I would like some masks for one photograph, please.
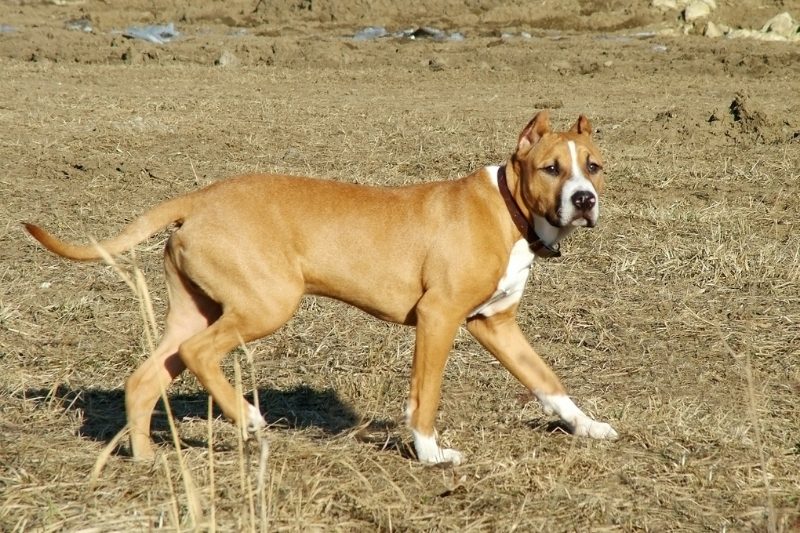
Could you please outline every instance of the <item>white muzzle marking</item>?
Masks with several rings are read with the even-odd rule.
[[[594,226],[599,218],[599,197],[592,183],[586,178],[578,161],[576,143],[571,140],[567,142],[570,153],[572,173],[562,188],[559,215],[559,221],[562,227],[570,225],[577,226]],[[592,208],[585,212],[579,211],[572,202],[573,195],[580,192],[588,192],[594,196],[595,202]]]

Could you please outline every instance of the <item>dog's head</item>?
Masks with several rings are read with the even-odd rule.
[[[582,114],[568,132],[551,132],[548,111],[542,111],[535,115],[520,134],[516,151],[511,160],[519,177],[522,200],[532,213],[542,217],[557,229],[573,226],[595,227],[599,216],[599,198],[604,186],[603,163],[598,150],[591,139],[591,124]]]

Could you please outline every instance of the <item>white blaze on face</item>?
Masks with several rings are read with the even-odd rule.
[[[596,223],[599,216],[599,198],[593,184],[588,180],[584,174],[581,166],[578,161],[577,150],[575,142],[571,140],[567,142],[571,158],[571,173],[569,178],[564,185],[561,192],[560,219],[562,226],[566,226],[570,224],[577,225],[587,225],[586,217],[593,226]],[[596,201],[591,210],[584,214],[586,218],[582,217],[576,219],[576,217],[582,214],[577,210],[572,201],[573,195],[579,192],[589,192],[594,195]]]

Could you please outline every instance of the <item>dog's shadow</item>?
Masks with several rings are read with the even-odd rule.
[[[352,433],[357,440],[372,440],[358,438],[366,432],[377,431],[389,435],[396,425],[390,421],[380,421],[364,422],[346,402],[342,401],[333,389],[319,390],[303,385],[286,390],[263,388],[258,390],[259,405],[271,430],[316,429],[324,436],[334,436]],[[75,389],[62,385],[54,389],[32,389],[25,391],[25,397],[40,404],[81,413],[80,436],[100,442],[109,442],[125,426],[124,391],[117,389]],[[175,420],[208,418],[208,395],[201,391],[193,393],[169,394],[169,405]],[[160,399],[153,414],[152,429],[154,440],[159,443],[171,442],[169,423],[163,403]],[[184,445],[203,447],[208,443],[182,438]],[[214,418],[222,415],[216,406],[212,412]],[[393,438],[391,447],[398,448]]]
[[[413,446],[399,435],[397,423],[391,420],[364,420],[332,389],[319,390],[303,385],[285,390],[265,388],[258,389],[259,405],[271,430],[293,430],[316,429],[321,437],[335,437],[345,435],[382,451],[394,452],[405,458],[415,458]],[[25,398],[47,408],[79,413],[81,421],[79,436],[103,443],[109,443],[125,426],[124,391],[120,389],[75,389],[62,385],[54,389],[28,389],[23,393]],[[198,391],[191,393],[170,394],[168,398],[174,420],[208,419],[208,394]],[[152,436],[155,443],[172,446],[169,423],[163,403],[160,399],[154,411],[152,423]],[[538,417],[525,422],[526,426],[538,432],[571,434],[571,430],[564,422]],[[181,438],[182,445],[192,447],[206,447],[209,443],[197,439]],[[234,449],[235,443],[214,446],[222,450]],[[211,413],[214,418],[222,416],[216,405]],[[119,450],[124,456],[128,454],[127,445]]]

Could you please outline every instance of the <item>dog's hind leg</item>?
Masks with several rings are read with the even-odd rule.
[[[233,349],[241,344],[265,337],[279,328],[292,316],[303,294],[302,284],[296,280],[261,280],[266,287],[280,287],[280,291],[272,294],[270,300],[258,298],[258,293],[263,292],[262,283],[252,285],[243,283],[245,278],[229,273],[229,283],[236,284],[222,288],[218,277],[216,289],[224,289],[223,294],[248,296],[223,303],[223,314],[217,321],[182,344],[179,349],[180,358],[189,370],[195,375],[227,417],[245,430],[244,437],[248,437],[247,433],[256,431],[265,425],[264,419],[256,408],[236,393],[235,389],[225,377],[220,366],[222,359]]]
[[[206,328],[220,316],[220,306],[212,301],[178,271],[170,254],[168,246],[165,256],[165,270],[169,301],[164,333],[157,347],[147,360],[127,379],[125,399],[127,420],[130,432],[131,452],[134,459],[149,459],[153,457],[153,450],[150,438],[150,426],[153,409],[160,395],[179,374],[185,369],[185,365],[178,355],[178,349],[181,343]]]

